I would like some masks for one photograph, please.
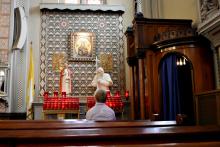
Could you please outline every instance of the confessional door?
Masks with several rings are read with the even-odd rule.
[[[176,120],[177,115],[179,115],[184,116],[188,124],[194,124],[195,121],[194,112],[193,87],[193,68],[191,63],[188,58],[179,53],[169,53],[163,57],[160,62],[159,67],[160,96],[161,100],[160,99],[161,103],[160,105],[161,109],[161,116],[162,120]]]

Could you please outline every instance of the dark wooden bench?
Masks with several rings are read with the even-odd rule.
[[[107,145],[122,146],[188,146],[219,146],[220,144],[220,126],[177,126],[175,122],[169,121],[159,122],[141,121],[133,121],[125,122],[127,121],[113,122],[96,122],[83,120],[63,121],[23,121],[0,121],[0,146],[46,146],[82,145],[83,146],[105,146]]]
[[[176,125],[176,121],[109,121],[103,122],[83,120],[66,120],[68,121],[62,120],[43,120],[45,121],[39,120],[13,120],[15,121],[9,120],[0,121],[0,130],[8,129],[12,130],[21,129],[35,129],[33,130],[40,129],[78,129],[83,128],[81,129],[90,128],[113,128],[132,127],[156,127],[161,126],[159,127],[166,126],[174,126]]]

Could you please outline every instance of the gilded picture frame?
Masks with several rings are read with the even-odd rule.
[[[91,61],[95,59],[95,37],[94,33],[90,32],[80,31],[82,32],[75,32],[71,33],[71,59],[74,61],[82,61],[80,60],[87,61]]]
[[[100,66],[103,67],[104,71],[108,72],[112,72],[113,68],[113,58],[111,53],[102,53],[104,52],[100,53],[99,57],[100,59]]]
[[[52,61],[52,68],[54,72],[60,72],[64,67],[64,63],[65,65],[67,56],[65,52],[55,52],[54,54],[53,52]]]

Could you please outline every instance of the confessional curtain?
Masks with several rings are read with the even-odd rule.
[[[180,96],[178,80],[178,74],[176,61],[177,57],[174,53],[173,55],[170,55],[164,59],[163,60],[160,67],[160,74],[162,93],[162,114],[163,120],[174,120],[176,119],[176,115],[180,113],[181,108],[180,101]]]

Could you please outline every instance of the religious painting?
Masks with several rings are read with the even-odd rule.
[[[64,64],[66,61],[66,53],[64,52],[55,52],[52,57],[52,67],[53,71],[58,72],[59,72],[64,68]]]
[[[83,32],[77,32],[71,33],[71,45],[72,59],[76,61],[79,60],[92,60],[94,59],[95,51],[94,44],[95,40],[95,36],[94,33],[90,32],[86,32],[82,31]]]
[[[110,53],[100,53],[99,57],[100,59],[100,66],[103,67],[104,71],[109,72],[111,72],[113,69],[113,63],[112,54]]]

